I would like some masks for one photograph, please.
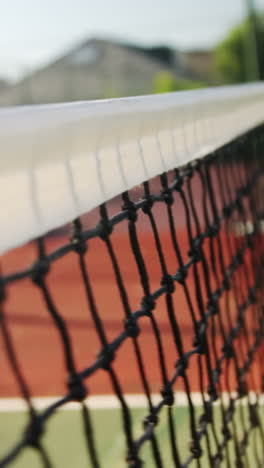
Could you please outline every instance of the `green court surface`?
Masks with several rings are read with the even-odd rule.
[[[81,414],[75,411],[61,411],[56,413],[47,424],[46,433],[43,439],[43,443],[52,461],[54,468],[91,468],[85,442]],[[105,410],[92,410],[91,414],[96,440],[96,445],[102,467],[113,468],[123,468],[127,465],[124,461],[125,451],[125,441],[122,429],[122,423],[119,410],[113,409]],[[27,420],[26,414],[22,412],[1,412],[0,417],[0,438],[1,442],[0,457],[5,453],[7,448],[13,446],[14,442],[19,440],[19,435]],[[189,442],[190,440],[189,413],[187,408],[181,407],[173,410],[176,432],[178,450],[181,456],[181,463],[185,462],[190,454]],[[171,468],[175,466],[172,461],[167,421],[167,408],[161,412],[159,423],[155,432],[157,436],[162,459],[166,468]],[[36,450],[27,448],[10,466],[14,468],[39,468],[43,467]],[[256,450],[260,455],[259,434],[257,433],[250,436],[249,442],[250,446],[247,452],[251,468],[257,467],[255,460]],[[138,438],[142,433],[142,422],[147,412],[143,409],[133,409],[131,412],[133,420],[134,434]],[[247,408],[236,411],[235,426],[239,440],[241,440],[241,429],[243,420],[247,428],[248,422]],[[144,443],[140,454],[146,468],[151,468],[156,466],[152,458],[150,443]],[[221,443],[222,438],[221,427],[221,416],[219,407],[215,407],[214,412],[214,418],[217,429],[217,437]],[[235,466],[234,453],[234,444],[232,440],[227,443],[231,459],[231,466]],[[210,428],[208,434],[213,454],[216,452],[216,446]],[[206,455],[201,461],[200,467],[206,468],[209,464]],[[202,411],[196,407],[197,419]],[[194,460],[189,466],[194,467],[198,464]],[[229,430],[234,431],[232,424]],[[204,436],[202,446],[205,442]],[[224,462],[222,466],[227,466]]]

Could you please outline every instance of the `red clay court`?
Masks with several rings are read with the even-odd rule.
[[[63,350],[58,332],[47,310],[39,289],[27,278],[8,286],[8,298],[5,304],[5,315],[12,338],[19,365],[33,395],[59,395],[65,393],[66,374],[64,364]],[[78,370],[84,369],[92,364],[100,349],[100,344],[91,315],[84,288],[76,253],[72,252],[53,263],[47,278],[48,286],[58,310],[66,322],[73,346],[73,350]],[[88,244],[88,251],[86,255],[86,264],[100,316],[104,325],[108,341],[114,340],[123,330],[124,322],[124,312],[109,256],[103,241],[99,239],[92,239]],[[111,238],[128,295],[131,311],[137,310],[143,297],[143,292],[129,240],[127,220],[116,226]],[[138,339],[152,393],[160,392],[162,379],[158,361],[157,347],[149,317],[143,317],[139,322],[141,333]],[[114,368],[119,376],[123,391],[127,393],[139,393],[143,392],[131,340],[127,340],[115,354]],[[160,284],[161,269],[148,217],[141,212],[137,221],[140,244],[150,279],[150,287],[153,292]],[[160,297],[154,313],[160,331],[162,344],[167,364],[168,375],[172,375],[176,361],[179,357],[173,341],[173,336],[164,297]],[[174,310],[182,337],[185,352],[191,349],[195,332],[183,287],[178,283],[173,298]],[[160,235],[161,243],[168,270],[172,274],[179,268],[168,227],[166,208],[160,205],[153,209]],[[2,261],[2,270],[4,275],[21,270],[34,262],[36,257],[36,244],[32,242],[24,247],[18,248],[6,254]],[[174,209],[174,214],[178,241],[185,262],[190,245],[185,225],[186,221],[182,204],[179,200]],[[4,357],[3,377],[0,384],[0,396],[19,396],[19,389],[2,344],[2,353]],[[87,382],[90,394],[104,394],[113,392],[107,373],[100,369]],[[208,332],[209,349],[215,346],[216,353],[220,355],[223,344],[218,316],[211,322]],[[192,391],[200,391],[197,355],[190,358],[190,364],[187,371]],[[45,240],[47,252],[52,252],[67,241],[65,231],[56,233]],[[196,298],[193,270],[191,270],[186,283],[197,319],[199,315]],[[227,297],[222,297],[220,301],[220,310],[225,309],[227,299],[234,322],[237,315],[237,305],[234,293],[230,292]],[[192,186],[198,211],[202,216],[202,192],[198,179],[193,179]],[[249,388],[253,383],[260,387],[257,356],[248,377]],[[95,210],[83,219],[84,228],[95,226],[99,213]],[[243,349],[247,345],[242,333],[235,345],[239,355],[243,358]],[[231,389],[236,390],[235,367],[231,364],[228,370]],[[245,272],[242,267],[235,284],[238,290],[245,286]],[[246,323],[249,330],[254,329],[254,316],[249,308],[246,315]],[[116,199],[109,206],[110,215],[120,209],[120,199]],[[222,234],[222,254],[224,261],[228,259],[227,248],[224,232]],[[210,242],[208,238],[203,247],[205,256],[210,264]],[[201,281],[203,298],[206,304],[206,294],[201,265],[198,270]],[[230,326],[226,314],[222,313],[223,326],[228,334]],[[183,379],[178,379],[174,390],[183,390]],[[237,246],[241,240],[232,233],[231,243]],[[210,277],[212,288],[217,288],[214,276],[211,272]],[[250,259],[248,254],[246,259],[247,269],[250,273]],[[151,187],[157,190],[160,182],[156,180]],[[226,390],[226,382],[222,380],[222,390]],[[133,195],[139,196],[139,188]],[[212,326],[215,337],[212,342]],[[219,269],[219,259],[215,260]]]

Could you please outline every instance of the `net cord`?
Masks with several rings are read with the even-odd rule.
[[[247,131],[261,124],[264,119],[264,85],[260,83],[179,92],[160,95],[76,103],[8,108],[0,108],[0,195],[2,202],[0,213],[1,230],[0,253],[20,245],[64,224],[152,177],[188,163],[213,151]]]

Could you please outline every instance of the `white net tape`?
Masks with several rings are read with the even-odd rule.
[[[90,102],[0,109],[0,195],[1,201],[0,220],[1,228],[0,251],[4,252],[66,223],[126,190],[131,188],[156,175],[187,163],[210,152],[264,121],[264,83],[223,87],[159,95]]]

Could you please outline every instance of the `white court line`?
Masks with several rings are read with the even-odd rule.
[[[119,409],[120,405],[119,400],[113,395],[97,395],[95,396],[91,396],[84,401],[91,410]],[[0,398],[0,412],[13,412],[26,411],[27,407],[26,402],[21,398]],[[147,408],[147,400],[144,394],[127,394],[124,396],[127,403],[130,408]],[[32,403],[37,410],[43,410],[59,400],[59,397],[36,397],[32,399]],[[175,407],[188,407],[188,400],[185,392],[175,392]],[[191,395],[193,405],[198,407],[202,405],[202,395],[198,392],[192,392]],[[61,410],[75,410],[81,408],[78,402],[70,402],[62,407]],[[152,399],[154,406],[160,403],[162,397],[158,394],[152,394]],[[229,401],[229,395],[224,391],[222,395],[224,405],[228,405]],[[259,398],[259,404],[264,406],[264,393]],[[242,398],[240,401],[242,405],[247,405],[247,398]],[[254,392],[250,392],[250,396],[253,402],[254,400]],[[214,403],[214,406],[219,406],[220,402],[219,400]],[[236,392],[231,395],[236,398]],[[206,395],[205,398],[209,398]]]

